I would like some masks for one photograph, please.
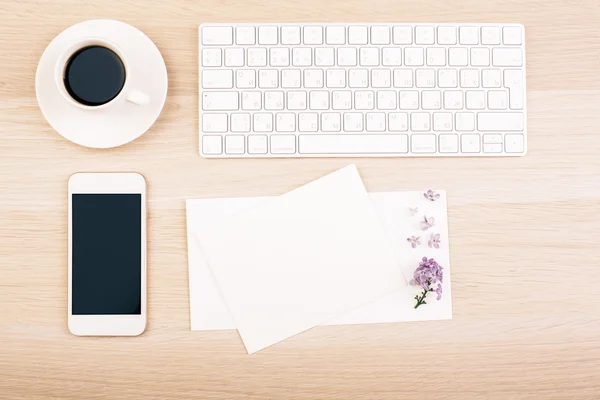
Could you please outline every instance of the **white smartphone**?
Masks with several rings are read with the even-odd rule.
[[[137,336],[145,330],[146,324],[146,185],[143,175],[135,173],[78,173],[71,176],[68,184],[68,327],[71,333],[80,336]]]

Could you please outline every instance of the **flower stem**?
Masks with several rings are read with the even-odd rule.
[[[425,289],[421,295],[416,297],[417,302],[415,306],[414,305],[414,309],[417,309],[420,305],[425,304],[425,299],[429,291],[426,290]]]

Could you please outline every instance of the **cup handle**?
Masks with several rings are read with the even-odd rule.
[[[135,90],[131,90],[133,91],[130,91],[126,98],[127,100],[128,101],[137,105],[147,105],[150,101],[150,97],[146,94],[142,92]]]

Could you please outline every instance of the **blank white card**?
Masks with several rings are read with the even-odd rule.
[[[253,207],[227,217],[209,231],[196,231],[196,237],[249,354],[255,352],[391,293],[406,285],[392,249],[356,168],[353,164],[277,198],[270,198]]]

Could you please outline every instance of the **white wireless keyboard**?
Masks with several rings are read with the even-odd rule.
[[[521,156],[527,152],[527,136],[524,26],[516,24],[367,24],[291,24],[201,24],[199,30],[200,155],[213,158],[284,157],[316,157],[481,156]]]

